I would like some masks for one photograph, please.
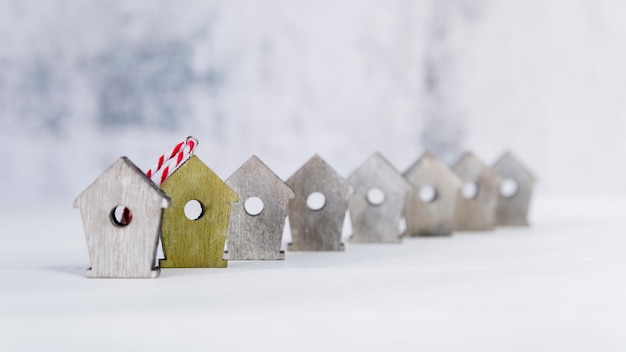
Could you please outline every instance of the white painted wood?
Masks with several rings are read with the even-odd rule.
[[[412,187],[397,170],[379,153],[376,153],[369,158],[356,170],[349,176],[348,180],[355,189],[349,204],[350,214],[352,222],[353,234],[350,240],[354,242],[385,242],[396,243],[401,241],[402,235],[398,230],[403,213],[406,196]]]
[[[233,203],[228,231],[227,247],[229,251],[224,254],[224,259],[235,260],[280,260],[285,258],[284,253],[281,249],[281,242],[290,199],[294,199],[294,192],[267,166],[256,156],[252,156],[225,181],[239,195],[240,201]],[[262,208],[260,212],[253,215],[249,214],[246,209],[246,204],[251,198],[261,202]]]
[[[454,230],[454,219],[457,200],[461,184],[460,178],[447,166],[439,160],[430,152],[426,152],[406,171],[404,175],[408,181],[412,183],[413,187],[407,198],[405,213],[407,224],[407,232],[409,236],[442,236],[451,235]],[[420,192],[425,187],[432,187],[433,199],[424,201],[420,196]]]
[[[514,182],[517,188],[514,193],[508,196],[499,191],[499,198],[496,213],[496,221],[498,226],[529,226],[528,215],[531,199],[536,178],[530,170],[524,165],[511,152],[507,152],[493,164],[493,169],[500,174],[502,181],[507,180]]]
[[[162,219],[163,209],[170,205],[170,198],[162,191],[138,168],[127,157],[122,157],[112,165],[74,200],[74,207],[80,208],[91,265],[87,272],[87,278],[153,278],[159,276],[159,269],[154,266]],[[115,222],[113,212],[117,206],[124,206],[131,210],[132,220],[124,226]]]
[[[477,193],[474,198],[465,198],[462,193],[457,198],[457,205],[455,215],[455,230],[460,231],[489,231],[494,229],[496,225],[496,209],[498,201],[498,190],[501,178],[499,174],[493,169],[484,163],[472,153],[468,151],[451,169],[459,176],[461,180],[469,185],[475,185]]]
[[[291,229],[292,241],[288,246],[288,251],[344,251],[341,235],[346,212],[353,189],[347,181],[319,156],[315,155],[288,179],[287,183],[295,193],[295,197],[291,202],[289,208],[289,218]],[[325,204],[321,209],[313,210],[307,206],[307,198],[314,192],[322,193],[325,198]]]

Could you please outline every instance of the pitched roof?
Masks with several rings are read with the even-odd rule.
[[[353,189],[349,182],[320,157],[320,156],[316,154],[310,159],[287,180],[288,185],[311,179],[321,181],[316,183],[322,186],[331,183],[336,183],[342,188],[343,192],[349,192]]]
[[[537,180],[536,176],[531,172],[529,168],[524,165],[512,152],[507,151],[494,163],[493,167],[496,171],[500,172],[505,178],[511,176],[510,173],[518,173],[526,177],[523,178],[533,181],[533,182]]]
[[[195,184],[194,180],[201,178],[207,178],[212,180],[211,185],[220,185],[219,191],[225,196],[219,198],[226,202],[237,202],[239,198],[237,193],[233,190],[216,174],[203,162],[195,155],[193,155],[173,173],[168,178],[163,184],[162,187],[172,182],[181,182],[181,180],[187,179],[187,184]]]
[[[451,169],[464,180],[472,180],[478,178],[482,174],[486,172],[491,174],[492,173],[496,175],[496,178],[499,178],[499,174],[493,169],[482,161],[471,152],[466,152],[460,159]]]
[[[126,157],[123,156],[110,166],[89,186],[74,200],[73,205],[76,208],[81,206],[81,200],[96,191],[103,187],[110,187],[111,184],[120,184],[119,178],[119,174],[127,170],[134,177],[145,182],[149,189],[153,191],[161,200],[161,208],[167,208],[171,203],[170,197],[155,184],[133,163]],[[102,190],[107,192],[111,190]],[[105,182],[110,179],[112,181]]]
[[[252,184],[266,188],[271,188],[275,191],[281,194],[284,199],[290,199],[295,196],[293,190],[281,179],[265,164],[255,155],[253,155],[228,178],[225,182],[232,187],[236,184],[243,182],[247,184]]]
[[[348,181],[354,186],[360,185],[364,183],[378,182],[392,186],[399,191],[409,191],[412,187],[410,183],[404,178],[390,162],[379,153],[377,152],[371,156],[362,164],[349,176]]]
[[[461,183],[459,176],[455,173],[445,164],[441,161],[430,151],[427,151],[404,172],[404,177],[411,183],[415,185],[421,184],[425,182],[430,183],[432,178],[439,180],[442,176],[450,178],[455,183]]]

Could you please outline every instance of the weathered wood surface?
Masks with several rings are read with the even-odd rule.
[[[461,180],[450,168],[440,161],[430,152],[427,152],[419,159],[405,172],[404,176],[413,186],[407,198],[405,213],[407,224],[407,235],[412,236],[450,236],[454,230],[454,219],[457,199],[461,185]],[[421,200],[420,193],[421,187],[429,187],[432,186],[435,192],[434,199],[430,201]]]
[[[172,198],[172,205],[164,213],[162,229],[162,242],[165,259],[161,259],[160,264],[161,268],[182,268],[205,267],[226,268],[228,261],[222,259],[226,240],[232,202],[238,202],[238,195],[229,187],[207,166],[196,156],[192,156],[160,186]],[[189,200],[197,200],[203,205],[203,214],[196,220],[191,220],[185,215],[184,208]]]
[[[286,182],[295,193],[295,198],[291,200],[289,208],[289,218],[292,236],[292,241],[287,248],[291,251],[341,251],[345,249],[341,239],[341,234],[346,211],[353,189],[345,179],[316,154]],[[314,192],[319,192],[325,195],[326,202],[323,208],[319,210],[311,210],[307,205],[307,197]]]
[[[352,222],[353,234],[350,240],[354,242],[381,242],[396,243],[401,242],[402,234],[399,233],[399,227],[403,212],[407,193],[411,190],[411,186],[393,166],[380,154],[376,153],[369,158],[348,178],[348,182],[353,186],[354,191],[349,204],[350,214]],[[380,204],[371,202],[367,197],[370,190],[382,191]]]
[[[159,269],[154,267],[163,209],[170,205],[170,198],[163,192],[130,161],[126,157],[122,157],[111,166],[82,193],[74,200],[74,207],[80,208],[91,265],[86,275],[91,278],[152,278],[159,276]],[[115,224],[113,210],[120,205],[125,206],[130,210],[132,218],[127,225]]]
[[[529,226],[528,215],[532,194],[536,178],[530,170],[525,166],[512,153],[507,152],[494,164],[493,169],[499,173],[503,181],[507,179],[514,181],[517,185],[517,192],[511,196],[505,195],[499,191],[499,198],[496,213],[496,224],[499,226],[521,226],[519,227]]]
[[[457,206],[455,216],[455,230],[460,231],[489,231],[494,229],[496,225],[496,210],[498,199],[498,190],[501,177],[496,171],[485,164],[472,153],[466,153],[452,169],[460,178],[464,182],[474,182],[478,188],[478,192],[475,198],[468,199],[463,196],[461,190],[457,200]]]
[[[260,160],[255,156],[253,156],[225,181],[240,196],[240,202],[233,204],[228,232],[227,246],[228,252],[224,254],[224,259],[235,260],[279,260],[284,259],[284,253],[281,249],[282,237],[290,199],[294,199],[294,192]],[[249,215],[245,208],[245,201],[252,197],[259,197],[263,203],[263,210],[257,215]]]

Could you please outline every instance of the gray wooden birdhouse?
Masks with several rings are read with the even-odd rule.
[[[296,251],[340,251],[345,249],[341,239],[341,233],[346,212],[353,190],[349,183],[329,165],[316,154],[286,182],[295,193],[295,198],[290,201],[289,212],[289,218],[292,236],[292,243],[289,243],[289,250]]]
[[[468,152],[451,168],[460,178],[463,182],[457,200],[457,205],[455,217],[455,230],[462,231],[486,231],[493,230],[496,225],[496,210],[498,199],[498,190],[500,182],[500,176],[496,171],[485,164],[473,154]]]
[[[451,235],[454,230],[454,219],[458,195],[461,187],[461,180],[448,166],[443,163],[430,152],[426,152],[403,174],[413,187],[408,196],[405,207],[405,216],[407,224],[407,232],[409,236],[442,236]]]
[[[224,259],[237,260],[277,260],[284,259],[284,252],[280,250],[285,221],[288,210],[289,200],[294,198],[294,192],[260,160],[256,156],[252,156],[225,181],[239,196],[242,201],[233,204],[228,230],[227,251],[224,255]]]
[[[350,240],[356,242],[400,242],[402,237],[399,233],[399,227],[403,212],[406,196],[412,187],[391,164],[379,153],[375,153],[362,164],[348,179],[354,189],[354,193],[350,201],[349,206],[353,230],[353,234]]]
[[[499,188],[499,198],[496,213],[496,224],[500,226],[528,226],[528,212],[532,194],[536,178],[530,170],[526,167],[514,156],[510,152],[506,152],[501,158],[497,160],[493,167],[498,172],[502,178]]]
[[[163,213],[163,209],[171,204],[170,198],[161,190],[138,168],[127,157],[122,157],[113,164],[73,201],[73,206],[80,209],[88,248],[91,266],[87,271],[87,277],[94,278],[153,278],[158,276],[160,271],[154,266]]]

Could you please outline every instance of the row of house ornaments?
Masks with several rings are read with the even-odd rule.
[[[491,168],[470,152],[466,153],[450,168],[440,161],[431,152],[426,152],[404,174],[405,178],[414,185],[408,196],[405,211],[409,236],[432,236],[449,235],[456,231],[491,231],[497,226],[528,226],[528,211],[536,177],[511,153],[507,151]]]
[[[158,277],[160,268],[175,268],[226,267],[229,260],[269,260],[284,259],[281,242],[289,202],[295,209],[300,200],[289,187],[254,155],[224,182],[196,156],[192,156],[158,188],[148,177],[126,157],[120,158],[78,196],[74,203],[81,211],[90,257],[91,266],[87,273],[87,277]],[[328,196],[327,204],[302,217],[292,214],[293,234],[303,233],[310,234],[317,227],[312,220],[332,225],[331,231],[320,236],[332,241],[317,241],[322,244],[313,250],[333,250],[342,248],[340,241],[341,223],[335,219],[338,209],[345,211],[347,201],[337,202],[336,195],[346,198],[351,189],[347,182],[317,156],[299,173],[305,177],[292,177],[293,182],[304,181],[301,186],[311,185],[309,181],[322,174],[324,180],[313,187]],[[162,240],[164,259],[159,261],[159,267],[154,266],[159,236]],[[304,240],[297,241],[292,250],[308,250]],[[195,203],[199,209],[194,216],[187,213],[187,207]],[[329,185],[341,186],[334,193],[326,191]],[[257,202],[256,210],[247,205]],[[240,195],[245,201],[239,204]]]
[[[352,242],[399,242],[403,236],[435,236],[450,235],[455,231],[489,231],[498,226],[528,226],[528,211],[535,180],[534,175],[515,157],[508,151],[491,168],[468,151],[451,169],[440,161],[430,152],[426,152],[401,176],[384,157],[377,153],[365,161],[348,179],[355,191],[350,203],[350,212],[353,228]],[[402,214],[406,222],[406,232],[400,235],[398,230]]]
[[[527,226],[528,207],[535,177],[508,152],[491,169],[469,152],[451,169],[427,152],[402,175],[378,152],[368,159],[346,180],[318,155],[313,156],[285,183],[254,155],[224,182],[196,156],[191,157],[158,188],[145,174],[124,156],[115,162],[74,201],[74,207],[80,207],[91,263],[87,277],[157,277],[160,269],[154,265],[160,237],[165,258],[158,263],[161,268],[227,267],[228,260],[271,260],[284,259],[281,243],[285,220],[289,214],[292,236],[289,251],[335,251],[344,249],[341,236],[346,211],[349,207],[353,229],[352,242],[399,242],[402,237],[398,230],[403,214],[406,220],[408,236],[450,235],[454,230],[490,230],[497,225]],[[513,191],[503,192],[501,178],[513,182]],[[191,215],[186,210],[192,204],[196,205],[196,213]]]

